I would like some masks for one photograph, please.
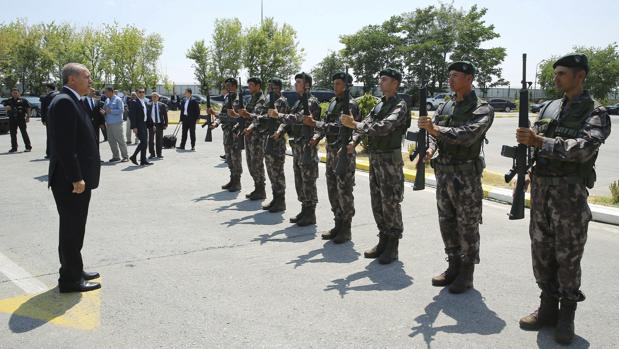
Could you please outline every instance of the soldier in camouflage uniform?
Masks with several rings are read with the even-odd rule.
[[[356,121],[361,121],[358,106],[350,95],[346,96],[348,84],[352,84],[352,76],[344,72],[338,72],[332,78],[334,89],[336,95],[330,102],[325,121],[315,121],[311,116],[304,119],[305,124],[316,128],[316,132],[313,138],[313,143],[317,144],[322,139],[326,137],[326,147],[327,157],[325,174],[327,182],[328,195],[334,217],[335,227],[322,235],[323,240],[331,240],[338,245],[351,239],[351,222],[355,213],[354,204],[353,188],[355,184],[356,154],[355,147],[360,139],[359,134],[352,140],[352,130],[341,126],[340,118],[343,112],[343,103],[348,103],[349,111]],[[348,162],[343,162],[347,165],[344,172],[336,175],[336,165],[341,157],[348,157]]]
[[[387,265],[398,258],[398,244],[403,232],[401,205],[403,198],[404,185],[403,162],[401,147],[403,137],[410,124],[410,113],[406,104],[397,94],[402,78],[401,72],[392,68],[386,68],[380,72],[380,78],[379,85],[383,94],[381,101],[370,113],[364,121],[358,122],[350,115],[341,116],[342,125],[354,129],[357,135],[368,135],[368,148],[370,165],[369,172],[371,203],[374,216],[379,232],[379,241],[376,246],[364,254],[366,258],[379,258],[379,263]]]
[[[436,195],[440,230],[444,243],[449,265],[446,271],[432,279],[432,286],[449,286],[450,293],[462,293],[473,286],[474,265],[479,263],[479,225],[482,220],[482,202],[483,194],[481,180],[484,164],[482,152],[485,135],[494,120],[494,110],[490,105],[476,96],[472,85],[476,68],[469,62],[461,61],[448,65],[450,88],[455,92],[455,98],[439,106],[435,114],[434,121],[429,118],[419,118],[418,127],[428,130],[430,138],[427,156],[429,160],[438,149],[438,156],[431,161],[437,181]]]
[[[265,97],[262,91],[262,80],[256,77],[252,77],[247,80],[249,92],[251,93],[251,98],[244,109],[239,110],[238,113],[232,113],[235,117],[239,116],[249,120],[250,124],[243,132],[245,139],[246,160],[249,171],[254,181],[255,190],[245,197],[251,200],[262,200],[266,199],[265,184],[264,153],[264,148],[267,134],[263,129],[259,129],[254,133],[255,125],[258,121],[258,117],[263,114],[265,102]]]
[[[293,154],[293,166],[295,178],[295,186],[298,199],[302,204],[302,211],[296,216],[290,219],[290,222],[302,226],[316,224],[315,208],[318,201],[316,183],[318,176],[318,166],[319,160],[316,146],[311,142],[314,131],[312,127],[303,125],[304,114],[311,114],[315,120],[320,120],[321,110],[318,100],[309,93],[312,83],[312,77],[303,72],[295,75],[295,90],[300,98],[291,109],[289,114],[280,114],[272,108],[269,112],[269,116],[277,119],[289,126],[289,141]],[[307,106],[309,110],[304,110],[303,100],[307,100]]]
[[[555,340],[562,344],[570,344],[574,336],[574,318],[577,303],[586,298],[580,290],[581,272],[580,262],[583,255],[591,213],[587,202],[588,188],[592,188],[595,180],[594,165],[601,145],[610,134],[611,126],[607,111],[597,103],[583,87],[589,69],[587,56],[580,54],[571,54],[561,58],[553,64],[555,86],[565,94],[562,99],[554,100],[543,107],[532,129],[517,128],[517,142],[534,148],[534,164],[530,174],[531,186],[531,206],[530,235],[534,276],[541,291],[541,302],[538,310],[520,320],[520,327],[527,330],[537,330],[545,326],[555,326]]]
[[[288,106],[287,99],[281,94],[283,82],[278,78],[272,78],[269,82],[269,93],[266,105],[264,109],[264,114],[258,117],[256,126],[249,127],[255,127],[265,133],[265,159],[267,171],[272,188],[273,200],[268,204],[261,207],[270,212],[280,212],[286,210],[285,195],[285,187],[286,189],[284,167],[286,151],[285,137],[281,136],[285,133],[286,128],[285,124],[281,124],[278,119],[269,118],[267,114],[268,109],[274,109],[279,113],[284,114],[288,112]]]
[[[230,181],[226,184],[221,188],[232,192],[237,192],[241,190],[242,161],[241,149],[238,141],[235,137],[233,130],[238,123],[238,117],[233,117],[235,108],[238,108],[237,96],[235,92],[238,86],[236,78],[229,78],[225,80],[225,88],[227,92],[224,97],[224,101],[222,109],[212,127],[215,128],[219,125],[222,125],[224,149],[225,151],[227,164],[230,171]],[[208,110],[210,114],[214,114],[212,110]]]

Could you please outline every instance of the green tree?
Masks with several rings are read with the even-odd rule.
[[[339,53],[335,52],[330,52],[324,59],[315,66],[311,73],[315,86],[325,88],[331,88],[333,84],[331,79],[334,74],[340,71],[344,71],[346,65],[343,59]]]
[[[244,42],[244,37],[242,31],[242,26],[239,19],[236,18],[232,19],[215,19],[215,25],[214,32],[212,36],[211,47],[212,73],[217,82],[217,86],[223,86],[223,81],[229,77],[237,77],[242,67],[242,57]]]
[[[273,77],[280,77],[284,78],[294,74],[300,69],[304,53],[303,49],[298,47],[298,43],[296,40],[296,32],[293,27],[287,24],[279,25],[271,18],[266,18],[261,25],[250,27],[247,32],[244,39],[243,63],[248,70],[249,75],[260,77],[264,82]]]
[[[187,51],[186,56],[189,59],[193,61],[192,67],[194,68],[194,75],[196,79],[200,85],[200,92],[203,94],[208,94],[208,89],[207,87],[211,81],[212,77],[211,72],[212,72],[210,62],[209,54],[209,50],[203,39],[195,42],[191,48]]]

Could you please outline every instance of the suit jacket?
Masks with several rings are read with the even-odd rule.
[[[187,115],[185,115],[184,106],[186,101],[182,100],[180,107],[181,113],[180,118],[181,122],[194,123],[200,118],[200,107],[198,102],[194,99],[190,99],[187,109]]]
[[[100,111],[102,108],[102,103],[93,99],[94,108],[91,108],[90,104],[87,99],[87,97],[82,97],[81,101],[85,108],[95,128],[98,129],[101,125],[105,125],[105,119],[103,115],[101,115]]]
[[[159,113],[160,123],[155,125],[158,125],[166,127],[168,126],[168,122],[167,107],[165,104],[159,101],[160,102],[157,102]],[[147,111],[149,119],[150,121],[151,119],[150,118],[154,104],[152,101],[151,102],[147,104]]]
[[[144,109],[139,99],[129,101],[129,117],[131,121],[131,128],[136,128],[139,130],[144,129],[145,131],[148,127],[152,127],[152,123],[149,117],[145,120]],[[145,101],[146,106],[149,104]]]
[[[67,186],[74,182],[85,180],[87,190],[98,188],[100,176],[100,156],[94,128],[91,120],[81,101],[68,88],[64,87],[52,101],[48,110],[48,129],[50,140],[50,160],[48,176],[49,180],[49,186]]]
[[[48,112],[49,106],[54,97],[60,92],[54,90],[54,91],[49,92],[46,96],[40,98],[41,106],[41,120],[43,123],[47,123]]]

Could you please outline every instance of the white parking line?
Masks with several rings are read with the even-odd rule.
[[[20,288],[27,293],[40,293],[48,290],[48,287],[3,254],[0,252],[0,273],[4,274],[7,278]]]

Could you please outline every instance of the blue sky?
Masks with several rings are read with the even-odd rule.
[[[190,61],[185,58],[185,53],[195,40],[203,39],[210,40],[215,18],[238,17],[245,27],[260,23],[260,0],[195,1],[128,0],[76,1],[62,0],[50,2],[27,0],[17,1],[0,0],[0,22],[9,22],[16,18],[24,18],[31,24],[50,21],[67,22],[78,26],[117,22],[121,24],[133,24],[149,32],[158,32],[164,37],[164,50],[160,60],[160,70],[177,83],[188,83],[194,80]],[[568,53],[574,45],[603,46],[619,40],[619,1],[542,1],[523,0],[509,1],[464,1],[456,0],[454,6],[468,8],[474,4],[488,8],[486,22],[494,25],[501,36],[487,45],[506,47],[507,55],[502,67],[504,78],[511,82],[511,86],[518,87],[521,79],[521,53],[528,52],[528,79],[532,81],[536,63],[550,56]],[[299,43],[306,53],[302,69],[308,71],[330,51],[341,49],[339,35],[353,33],[367,24],[379,24],[391,16],[430,5],[438,5],[437,1],[375,1],[364,0],[350,1],[304,0],[264,0],[264,17],[274,17],[278,23],[286,22],[297,30]]]

